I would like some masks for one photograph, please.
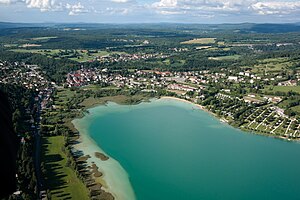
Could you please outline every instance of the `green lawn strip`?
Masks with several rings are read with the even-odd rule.
[[[255,129],[259,124],[256,122],[255,122],[251,124],[249,128]]]
[[[286,92],[286,93],[290,91],[300,93],[300,86],[269,86],[265,88],[264,91],[270,92],[270,91],[274,92],[278,91],[281,92]]]
[[[291,109],[295,112],[300,113],[300,105],[298,106],[292,107]]]
[[[42,160],[45,164],[46,173],[45,182],[46,187],[51,191],[51,199],[68,199],[83,200],[88,199],[88,191],[84,184],[78,179],[75,173],[71,168],[67,166],[67,158],[65,154],[62,150],[64,143],[64,136],[52,136],[50,137],[43,137],[42,139],[43,147]]]

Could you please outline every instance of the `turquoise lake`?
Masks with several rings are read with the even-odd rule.
[[[300,143],[285,141],[278,139],[246,133],[222,123],[214,117],[191,104],[169,99],[163,99],[131,106],[118,105],[114,103],[110,103],[105,106],[100,106],[90,109],[90,118],[87,131],[91,138],[110,156],[118,161],[127,172],[137,200],[241,200],[268,199],[277,200],[290,199],[300,199]]]

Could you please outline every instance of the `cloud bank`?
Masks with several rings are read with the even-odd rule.
[[[300,21],[300,2],[297,0],[219,0],[84,0],[86,1],[78,0],[0,0],[0,6],[3,4],[10,6],[18,4],[22,4],[29,9],[38,9],[42,12],[52,12],[56,11],[67,14],[71,16],[92,14],[102,16],[135,16],[136,19],[142,20],[143,18],[162,19],[182,19],[181,21],[192,18],[195,20],[200,19],[217,18],[221,19],[228,18],[232,19],[239,18],[247,19],[262,18],[269,16],[268,19],[272,19],[271,16],[278,18],[292,19],[295,21]]]
[[[241,0],[161,0],[152,4],[151,8],[162,14],[176,15],[181,14],[199,15],[212,14],[214,15],[219,14],[229,14],[236,15],[236,14],[253,15],[257,14],[264,15],[289,14],[297,12],[300,14],[300,2],[292,1],[275,1]]]

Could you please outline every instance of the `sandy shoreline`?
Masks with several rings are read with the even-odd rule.
[[[84,118],[89,116],[86,116],[80,119],[74,119],[72,122],[75,128],[79,131],[79,135],[78,144],[72,146],[77,150],[82,151],[84,155],[88,155],[89,157],[87,160],[88,167],[91,171],[96,165],[101,175],[102,176],[98,177],[94,176],[92,177],[96,182],[101,184],[103,190],[113,195],[116,200],[135,200],[136,198],[128,177],[127,173],[122,167],[119,162],[108,156],[90,137],[86,131],[86,128],[84,124]],[[99,158],[99,153],[103,155],[109,159],[103,159]]]
[[[159,99],[169,99],[179,101],[186,103],[192,104],[194,106],[201,109],[202,110],[210,114],[218,119],[222,122],[224,123],[228,123],[228,121],[226,119],[218,117],[216,114],[210,111],[203,106],[187,100],[176,97],[164,96]]]
[[[163,96],[159,99],[168,99],[175,100],[191,104],[201,109],[202,110],[209,112],[206,108],[200,105],[187,100],[176,97],[164,96]]]

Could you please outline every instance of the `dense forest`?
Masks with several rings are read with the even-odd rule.
[[[12,85],[6,85],[0,84],[0,90],[7,94],[13,113],[13,122],[14,130],[18,137],[19,142],[19,146],[17,164],[17,190],[22,192],[22,199],[33,199],[37,198],[37,187],[36,182],[35,169],[33,161],[34,141],[34,134],[31,125],[32,125],[31,120],[36,114],[36,108],[34,108],[34,92],[26,89],[20,86]],[[17,197],[12,194],[8,199],[14,199]]]

